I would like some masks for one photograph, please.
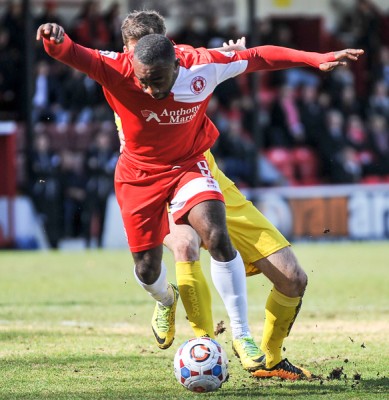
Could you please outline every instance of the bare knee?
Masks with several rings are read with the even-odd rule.
[[[206,233],[204,241],[206,247],[213,258],[219,261],[229,261],[235,258],[236,252],[233,247],[230,241],[227,230],[222,227],[215,225],[209,227],[209,229]]]
[[[183,232],[180,234],[170,234],[165,238],[164,243],[174,254],[174,258],[176,262],[180,261],[182,262],[199,260],[199,256],[200,240],[198,236],[194,234]]]
[[[308,282],[308,278],[304,270],[297,264],[298,265],[294,267],[295,272],[291,280],[291,284],[294,289],[295,293],[302,297],[304,295]]]
[[[135,264],[135,272],[140,281],[146,284],[153,284],[158,278],[161,272],[162,252],[162,246],[159,246],[153,249],[141,252],[134,252],[132,253]]]
[[[176,241],[173,248],[174,257],[176,261],[195,261],[199,259],[199,246],[198,241],[188,238],[183,237]]]
[[[290,285],[294,292],[299,296],[303,296],[307,285],[308,279],[307,275],[303,269],[300,265],[296,257],[289,247],[288,249],[289,253],[287,257],[286,264],[286,271],[287,271],[286,275]]]
[[[287,247],[256,263],[261,270],[272,282],[277,290],[289,297],[300,297],[304,295],[308,280],[306,273],[299,264],[297,258],[289,247]]]
[[[200,236],[205,246],[213,258],[218,261],[224,262],[229,261],[235,258],[236,252],[231,243],[226,226],[225,206],[221,201],[209,200],[196,205],[191,210],[188,215],[188,221]]]

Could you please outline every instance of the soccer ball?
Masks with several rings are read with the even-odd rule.
[[[228,359],[226,354],[222,347],[216,340],[206,337],[190,339],[181,345],[177,351],[174,358],[174,370],[176,378],[180,384],[189,390],[195,392],[210,392],[219,389],[228,376]]]

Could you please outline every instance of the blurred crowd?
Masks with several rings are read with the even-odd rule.
[[[358,63],[325,74],[309,68],[301,68],[258,74],[258,91],[254,93],[257,102],[253,102],[253,77],[244,76],[226,81],[218,87],[209,105],[208,114],[221,133],[213,151],[221,169],[241,187],[262,186],[389,182],[389,16],[388,11],[377,8],[371,0],[353,0],[347,8],[340,8],[339,2],[332,2],[338,19],[332,32],[326,31],[321,18],[271,18],[258,20],[258,38],[253,38],[233,23],[221,28],[215,15],[190,17],[170,37],[174,42],[213,48],[246,35],[248,46],[269,44],[322,52],[350,47],[365,49],[365,54]],[[50,59],[43,51],[40,44],[34,44],[34,85],[32,103],[33,139],[31,179],[26,179],[24,171],[26,150],[22,119],[23,86],[19,76],[23,65],[23,18],[20,3],[11,1],[1,17],[0,26],[0,120],[14,120],[20,122],[18,145],[18,177],[19,191],[31,195],[37,209],[42,215],[52,248],[64,237],[86,237],[89,243],[100,245],[107,196],[113,191],[113,174],[119,147],[111,110],[106,104],[100,86],[84,75]],[[34,31],[42,22],[58,22],[76,42],[91,48],[122,51],[120,6],[115,2],[102,12],[97,1],[82,2],[77,18],[67,21],[57,12],[55,1],[46,1],[42,13],[34,16]]]

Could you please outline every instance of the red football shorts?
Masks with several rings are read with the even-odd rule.
[[[178,166],[163,172],[153,173],[142,171],[126,165],[120,156],[115,175],[115,191],[121,212],[128,243],[132,252],[138,252],[150,249],[162,244],[165,237],[169,232],[167,208],[169,206],[175,222],[179,224],[186,213],[196,205],[206,200],[224,200],[218,184],[213,178],[207,164],[206,160],[202,158],[192,166],[184,168]]]

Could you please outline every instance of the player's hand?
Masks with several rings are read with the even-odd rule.
[[[120,144],[120,153],[122,153],[124,149],[125,145],[125,139],[124,134],[122,129],[121,129],[119,130],[118,131],[118,136]]]
[[[360,49],[344,49],[346,50],[336,51],[335,50],[334,54],[336,61],[321,63],[318,68],[322,71],[326,72],[330,71],[339,66],[343,66],[347,65],[347,60],[356,61],[357,61],[360,55],[364,54],[364,50]]]
[[[235,42],[233,40],[229,40],[228,44],[227,42],[225,42],[223,44],[223,50],[226,51],[237,51],[246,50],[246,39],[243,35],[243,37],[239,39]]]
[[[63,27],[57,24],[53,23],[51,23],[41,24],[37,31],[36,38],[36,40],[40,40],[44,38],[53,42],[56,44],[61,44],[64,40],[64,36],[65,32]]]

